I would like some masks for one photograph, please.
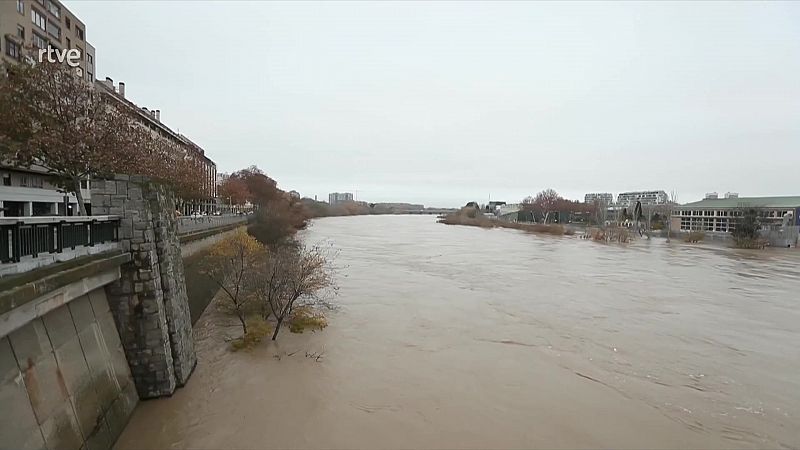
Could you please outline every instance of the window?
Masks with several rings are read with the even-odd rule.
[[[45,17],[36,10],[32,8],[31,9],[32,22],[36,25],[41,29],[46,31],[46,21]]]
[[[61,35],[61,31],[60,27],[56,25],[51,21],[48,24],[47,30],[50,35],[60,40]]]
[[[28,177],[26,176],[20,176],[20,186],[25,187],[29,186],[28,185]]]
[[[86,55],[87,59],[86,69],[87,77],[87,81],[92,82],[94,81],[93,73],[94,69],[93,60],[93,55],[89,54]]]
[[[32,216],[46,216],[53,215],[53,210],[52,212],[53,205],[52,203],[36,202],[32,202]]]
[[[66,18],[65,19],[66,27],[67,29],[71,29],[71,21],[69,17],[68,17]]]
[[[16,3],[17,10],[19,13],[24,15],[24,1],[22,0],[17,0],[17,5]]]
[[[8,173],[4,173],[2,177],[2,182],[3,186],[11,186],[11,175]]]
[[[77,35],[80,40],[84,40],[84,32],[81,28],[76,26],[76,29]]]
[[[25,28],[19,25],[17,27],[17,36],[21,38],[24,42],[25,36]]]
[[[15,59],[19,59],[20,55],[20,49],[19,45],[12,41],[6,38],[6,54],[11,57]]]
[[[66,49],[71,49],[72,47],[71,42],[69,38],[70,37],[66,37]]]
[[[60,8],[56,3],[51,0],[48,0],[47,4],[47,8],[49,12],[55,16],[55,17],[60,18]]]
[[[81,180],[80,183],[81,189],[88,189],[88,180]]]
[[[44,38],[35,33],[33,33],[32,41],[34,46],[40,49],[45,49],[48,47],[47,40]]]

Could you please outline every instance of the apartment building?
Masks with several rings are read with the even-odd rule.
[[[595,201],[599,201],[607,205],[610,205],[614,203],[614,197],[612,193],[586,193],[584,199],[584,203],[594,203]]]
[[[30,48],[34,50],[51,48],[63,51],[75,49],[80,53],[80,67],[82,75],[89,83],[95,80],[96,57],[94,47],[86,41],[86,29],[85,24],[57,0],[2,0],[0,4],[0,60],[9,63],[16,63],[24,57],[24,48]]]
[[[79,214],[78,202],[76,196],[72,193],[66,193],[55,185],[52,176],[43,168],[36,166],[24,169],[7,167],[0,167],[0,217],[41,216],[71,216]],[[90,215],[91,203],[90,180],[82,180],[81,189],[87,211]]]
[[[57,0],[2,0],[0,4],[0,59],[5,63],[16,64],[25,57],[25,49],[37,50],[51,48],[61,50],[77,49],[81,55],[79,63],[80,72],[87,82],[94,82],[96,60],[94,47],[86,41],[86,25]],[[20,216],[75,215],[79,212],[76,196],[59,190],[45,169],[37,166],[22,168],[12,166],[0,161],[0,217]],[[81,189],[88,212],[90,209],[90,180],[83,180]]]
[[[642,205],[661,205],[669,203],[669,197],[666,192],[662,190],[657,191],[641,191],[623,192],[618,195],[616,204],[621,207],[626,207],[635,206],[636,202],[640,201]]]
[[[354,197],[352,193],[341,193],[335,192],[337,193],[329,193],[329,201],[328,203],[332,206],[334,206],[341,203],[350,202],[354,201]]]
[[[104,81],[95,81],[95,88],[100,92],[109,96],[118,103],[119,107],[128,108],[135,112],[134,116],[141,125],[150,129],[153,134],[163,139],[169,140],[176,144],[192,157],[201,162],[204,168],[203,190],[205,194],[203,199],[184,204],[184,214],[201,213],[212,213],[217,211],[219,207],[218,200],[218,193],[217,170],[215,162],[206,156],[204,149],[185,136],[174,131],[161,121],[161,110],[138,106],[126,97],[125,82],[120,82],[116,86],[111,78],[106,77]]]

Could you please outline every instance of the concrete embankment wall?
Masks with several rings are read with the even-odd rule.
[[[184,273],[186,281],[187,293],[192,325],[198,320],[219,289],[218,285],[203,272],[205,260],[212,246],[245,225],[236,225],[199,233],[195,233],[181,236],[181,251],[183,259]]]
[[[120,277],[119,265],[129,260],[128,256],[116,253],[109,256],[99,255],[56,272],[45,273],[13,285],[4,279],[0,300],[0,448],[47,448],[54,449],[109,448],[122,431],[138,401],[138,397],[105,292],[104,286]]]

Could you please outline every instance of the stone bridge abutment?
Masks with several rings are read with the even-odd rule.
[[[84,218],[37,218],[26,223],[22,218],[0,220],[0,340],[0,448],[111,448],[140,399],[168,396],[187,382],[197,362],[192,334],[192,317],[183,258],[200,258],[204,249],[247,221],[245,217],[176,218],[176,200],[165,187],[141,177],[119,175],[106,180],[93,180],[92,209],[95,216]],[[193,306],[196,317],[208,303],[205,299]],[[196,266],[188,276],[201,277]]]

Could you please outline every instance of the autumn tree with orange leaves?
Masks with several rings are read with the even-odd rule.
[[[247,185],[241,178],[227,177],[220,185],[218,190],[220,198],[227,200],[230,205],[242,205],[251,200],[251,195]]]

